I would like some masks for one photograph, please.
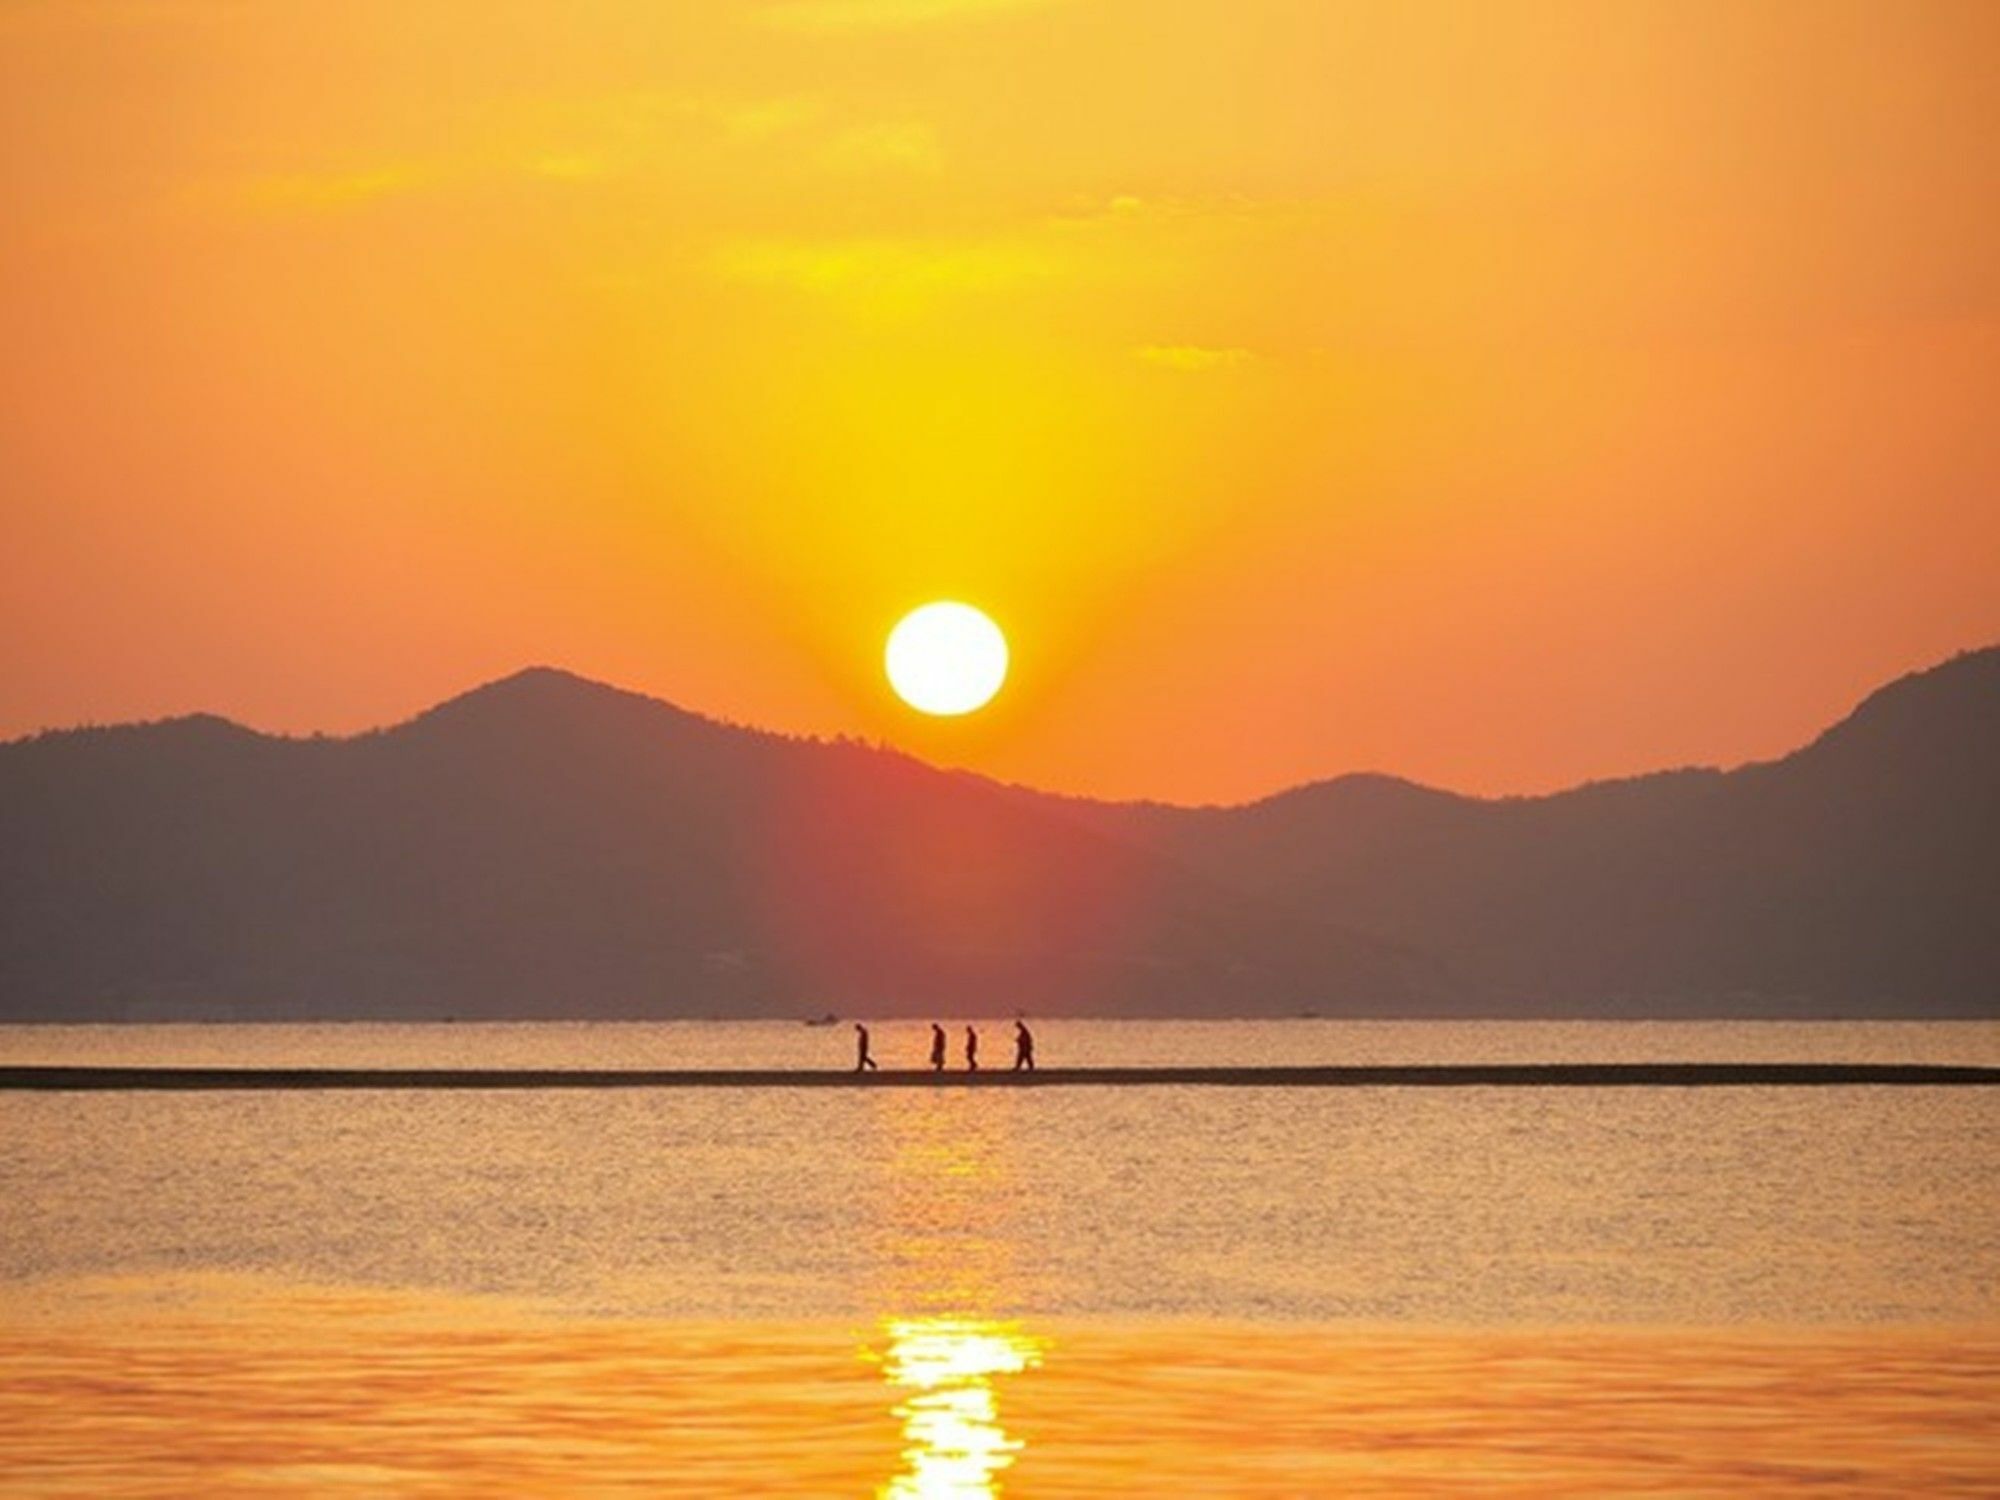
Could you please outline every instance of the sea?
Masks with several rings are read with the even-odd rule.
[[[1169,1087],[0,1093],[0,1495],[1406,1496],[2000,1495],[2000,1088],[1327,1088]],[[1042,1066],[1645,1061],[2000,1062],[2000,1023],[1364,1023],[1035,1021]],[[0,1028],[0,1062],[243,1066],[828,1069],[852,1064],[850,1030],[788,1022],[17,1026]],[[871,1022],[884,1067],[924,1065],[927,1025]],[[982,1022],[988,1063],[1007,1059],[1010,1023]]]

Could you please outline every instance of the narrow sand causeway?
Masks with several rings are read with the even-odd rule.
[[[1265,1067],[1105,1067],[982,1072],[782,1070],[479,1069],[0,1066],[0,1091],[418,1090],[752,1088],[908,1088],[1195,1087],[1416,1088],[1459,1087],[1516,1088],[1911,1086],[2000,1086],[2000,1068],[1921,1064],[1779,1063],[1713,1063],[1470,1064]]]

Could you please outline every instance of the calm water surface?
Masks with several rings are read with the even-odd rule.
[[[97,1494],[550,1491],[943,1495],[1195,1492],[1243,1494],[2000,1493],[2000,1090],[1160,1090],[110,1094],[0,1096],[0,1492]],[[2000,1025],[1488,1025],[1291,1023],[1045,1023],[1039,1041],[1047,1063],[1836,1059],[2000,1062]],[[852,1041],[843,1027],[694,1025],[0,1028],[0,1059],[21,1062],[738,1067],[843,1065]],[[920,1063],[928,1032],[884,1023],[875,1038],[886,1065]]]

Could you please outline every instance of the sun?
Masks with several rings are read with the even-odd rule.
[[[977,710],[992,700],[1004,681],[1008,671],[1008,648],[1004,635],[990,617],[972,606],[952,600],[922,605],[904,617],[889,634],[885,652],[885,670],[895,692],[914,709],[935,716],[958,716]]]

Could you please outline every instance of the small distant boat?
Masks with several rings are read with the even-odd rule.
[[[803,1022],[804,1026],[812,1027],[829,1026],[838,1024],[839,1018],[836,1014],[829,1012],[817,1018],[806,1018]]]

